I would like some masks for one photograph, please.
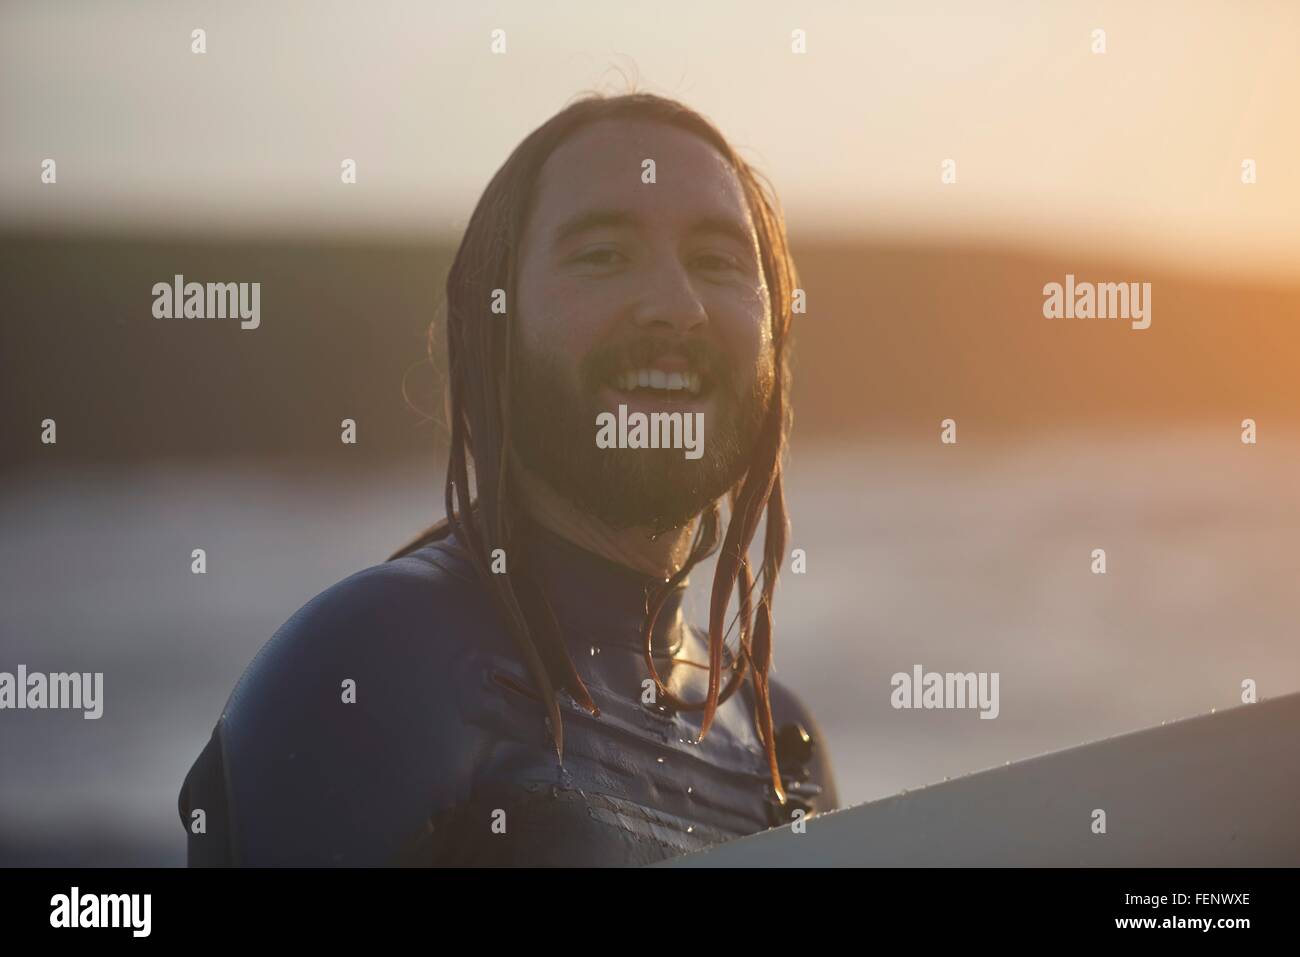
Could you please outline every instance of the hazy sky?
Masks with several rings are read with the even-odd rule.
[[[0,222],[23,227],[330,234],[447,232],[462,224],[488,179],[521,138],[583,89],[624,90],[622,71],[646,90],[676,96],[712,118],[776,184],[793,230],[824,228],[884,235],[1010,238],[1032,246],[1087,244],[1205,269],[1300,276],[1300,2],[1274,2],[816,2],[438,2],[11,2],[0,7]],[[339,182],[344,157],[358,161],[358,184]],[[1258,184],[1241,184],[1241,161],[1257,160]],[[41,161],[57,160],[57,185],[41,184]],[[207,30],[207,53],[191,53],[191,29]],[[791,30],[806,30],[807,54],[791,53]],[[941,162],[956,160],[957,183],[940,183]],[[1094,28],[1106,30],[1106,54],[1090,52]],[[507,53],[492,54],[490,33],[505,30]]]

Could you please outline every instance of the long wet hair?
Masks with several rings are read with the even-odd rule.
[[[511,336],[503,317],[488,312],[494,289],[506,289],[507,302],[514,302],[520,246],[540,169],[555,148],[576,131],[599,120],[621,118],[655,121],[690,132],[716,149],[730,164],[743,188],[760,247],[761,265],[770,295],[774,373],[772,393],[744,475],[728,493],[729,519],[723,532],[720,505],[715,502],[700,518],[686,563],[646,599],[645,660],[661,701],[676,710],[703,710],[700,738],[708,731],[719,705],[735,692],[748,672],[755,690],[755,728],[763,745],[776,801],[787,802],[777,762],[768,675],[772,658],[772,596],[786,545],[787,527],[781,472],[790,422],[788,341],[791,324],[791,299],[797,280],[780,208],[766,179],[744,161],[710,121],[677,101],[642,92],[610,96],[592,93],[576,100],[527,136],[494,175],[473,211],[446,282],[447,412],[451,440],[445,482],[445,517],[390,556],[397,559],[434,541],[455,537],[493,597],[546,706],[557,755],[562,759],[564,741],[556,686],[593,714],[599,713],[564,646],[536,579],[514,562],[509,574],[493,574],[489,567],[496,548],[507,554],[527,524],[509,482]],[[721,542],[712,589],[708,633],[708,690],[703,702],[689,702],[672,695],[657,672],[650,646],[660,609],[697,563],[717,551]],[[734,592],[737,598],[738,651],[724,664],[727,610]],[[765,512],[766,518],[761,567],[756,580],[747,554]],[[430,355],[434,354],[436,320],[429,330]]]

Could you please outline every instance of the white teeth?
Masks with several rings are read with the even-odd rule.
[[[640,388],[650,388],[666,391],[684,391],[697,396],[702,389],[702,379],[698,373],[684,373],[678,372],[666,373],[657,369],[626,370],[615,378],[614,383],[617,388],[624,391],[630,391]]]

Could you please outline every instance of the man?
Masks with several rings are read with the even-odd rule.
[[[772,655],[772,599],[787,534],[780,472],[789,420],[787,355],[794,274],[779,213],[757,177],[707,121],[676,102],[645,94],[578,100],[527,137],[492,179],[474,212],[446,283],[451,448],[446,481],[446,518],[389,559],[326,589],[289,619],[249,666],[180,793],[191,864],[619,865],[648,863],[833,808],[837,800],[824,741],[796,696],[767,677]],[[717,553],[707,633],[685,624],[680,606],[690,568]],[[762,560],[753,571],[749,547],[765,514]]]

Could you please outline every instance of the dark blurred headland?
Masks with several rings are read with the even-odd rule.
[[[5,314],[1,329],[0,466],[173,458],[337,459],[341,419],[353,418],[368,462],[428,453],[443,441],[440,372],[426,361],[426,333],[437,315],[453,242],[207,241],[10,234],[0,238]],[[1300,339],[1300,285],[1214,278],[1108,259],[1100,252],[1070,256],[992,246],[825,240],[791,237],[809,310],[797,319],[795,354],[796,439],[937,432],[941,418],[958,418],[964,438],[1092,424],[1125,426],[1183,420],[1237,429],[1242,418],[1293,422],[1300,412],[1294,374]],[[1070,273],[1085,282],[1152,282],[1152,326],[1140,331],[1122,319],[1044,319],[1042,287]],[[154,319],[152,287],[178,274],[193,282],[261,282],[261,327],[241,330],[237,320]],[[58,445],[42,445],[39,424],[47,417],[58,421]],[[436,417],[426,422],[406,399]]]

